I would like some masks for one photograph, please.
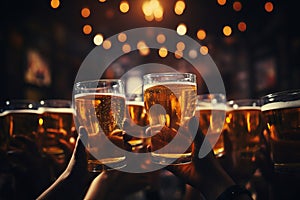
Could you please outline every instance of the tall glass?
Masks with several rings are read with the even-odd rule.
[[[228,133],[227,135],[230,142],[230,146],[225,146],[226,155],[230,156],[233,165],[231,170],[233,171],[235,178],[239,181],[244,182],[250,179],[257,168],[256,164],[254,162],[256,153],[260,150],[262,143],[262,133],[264,125],[264,121],[262,116],[261,107],[261,101],[258,99],[241,99],[239,100],[232,100],[227,102],[226,127]]]
[[[68,143],[70,147],[74,147],[76,136],[75,125],[73,119],[74,110],[72,107],[72,100],[54,99],[40,100],[39,113],[40,113],[39,124],[39,133],[40,133],[42,152],[49,154],[54,154],[59,155],[64,153],[62,148],[60,148],[59,140],[63,140]]]
[[[1,106],[0,104],[0,152],[6,152],[7,148],[8,148],[9,138],[9,133],[7,129],[7,126],[5,122],[5,114],[3,108],[2,104]]]
[[[196,75],[189,73],[151,73],[153,74],[148,74],[143,77],[144,85],[143,87],[145,108],[149,118],[150,131],[147,132],[151,135],[151,153],[153,162],[166,165],[171,164],[178,164],[187,163],[191,161],[192,150],[191,145],[193,140],[192,136],[185,128],[187,122],[194,114],[196,103],[197,92],[196,81]]]
[[[2,114],[4,118],[4,122],[8,132],[10,136],[18,135],[22,135],[28,137],[35,140],[36,136],[38,127],[38,118],[39,114],[38,109],[38,103],[34,101],[30,100],[10,100],[5,102],[4,111]]]
[[[274,164],[274,169],[279,172],[300,172],[300,89],[296,90],[292,90],[284,91],[267,95],[262,98],[263,102],[262,111],[266,121],[267,125],[268,135],[268,139],[270,146],[270,150],[271,158]]]
[[[98,172],[108,168],[120,168],[126,165],[125,159],[123,136],[123,125],[125,117],[125,112],[126,106],[125,102],[124,85],[122,81],[117,79],[103,79],[99,80],[84,81],[75,84],[74,89],[75,97],[74,95],[75,107],[75,118],[76,127],[78,128],[83,125],[87,132],[87,140],[82,142],[84,142],[88,152],[88,170],[92,172]]]
[[[224,137],[222,133],[224,126],[224,121],[226,113],[226,98],[224,94],[203,94],[197,96],[197,103],[195,115],[199,118],[199,124],[202,131],[208,138],[213,148],[214,153],[216,157],[221,157],[225,154],[224,145]]]

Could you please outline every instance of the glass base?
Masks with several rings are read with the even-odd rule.
[[[295,173],[300,173],[300,163],[274,163],[274,171],[278,173],[288,173],[286,174]]]
[[[191,162],[192,158],[192,153],[177,154],[173,153],[163,154],[153,153],[152,151],[151,156],[151,158],[152,162],[157,164],[164,165],[176,165],[187,164]]]
[[[121,169],[127,165],[125,158],[125,155],[124,157],[112,158],[103,159],[99,160],[88,160],[88,165],[87,167],[89,172],[101,172],[105,170]]]

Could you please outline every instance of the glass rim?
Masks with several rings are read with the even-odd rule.
[[[261,99],[267,99],[277,97],[281,97],[285,95],[289,95],[290,96],[299,94],[300,96],[300,89],[291,89],[289,90],[280,91],[276,92],[270,93],[261,97]]]
[[[182,75],[187,75],[196,76],[196,74],[187,72],[156,72],[154,73],[150,73],[143,75],[143,78],[150,77],[157,77],[162,75],[167,76]]]
[[[87,88],[88,84],[92,84],[104,82],[110,83],[117,82],[115,83],[120,83],[124,84],[123,80],[119,79],[95,79],[91,80],[87,80],[81,81],[74,83],[74,89],[91,89],[96,88],[98,87],[89,87]]]
[[[255,106],[252,104],[254,103],[258,103],[258,105],[254,105],[257,107],[261,107],[262,106],[262,102],[261,99],[257,98],[246,98],[242,99],[232,99],[227,101],[226,104],[228,106],[234,106],[236,104],[240,107],[251,106]],[[247,104],[248,104],[249,102],[249,105],[244,105]]]

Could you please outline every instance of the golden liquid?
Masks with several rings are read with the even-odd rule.
[[[42,135],[41,141],[41,145],[44,152],[50,154],[56,154],[56,155],[64,153],[63,148],[62,150],[59,146],[60,141],[58,140],[63,139],[68,142],[71,137],[73,137],[74,141],[76,139],[74,134],[75,128],[73,117],[73,113],[71,109],[67,108],[43,108],[39,110],[42,112],[39,119],[39,124],[42,128],[43,129],[39,129],[43,132],[39,135]]]
[[[145,147],[146,147],[147,143],[148,140],[141,136],[145,136],[145,130],[148,124],[149,124],[148,119],[148,117],[145,109],[144,108],[143,104],[145,103],[141,102],[128,101],[127,104],[128,114],[128,118],[132,119],[131,123],[131,127],[133,127],[128,129],[130,130],[125,130],[128,134],[132,136],[130,140],[128,142],[132,147],[132,151],[139,151]]]
[[[300,107],[290,107],[288,108],[282,108],[263,111],[263,114],[267,123],[267,126],[269,134],[269,140],[271,148],[271,156],[276,166],[277,165],[298,165],[300,168]]]
[[[214,115],[212,115],[212,110],[210,109],[202,109],[200,108],[196,110],[195,115],[195,116],[199,117],[199,125],[204,135],[206,135],[209,129],[210,133],[208,136],[208,138],[213,148],[214,154],[218,157],[222,156],[225,153],[224,148],[224,139],[223,134],[220,133],[222,132],[224,125],[224,119],[225,111],[223,110],[214,110]]]
[[[228,135],[232,145],[232,150],[236,152],[238,156],[251,157],[253,156],[255,152],[259,150],[261,143],[261,136],[263,125],[262,113],[260,108],[252,108],[247,109],[242,109],[232,110],[227,113],[226,119],[228,131]]]
[[[6,111],[7,113],[5,116],[5,121],[4,119],[5,126],[9,127],[8,128],[8,131],[10,136],[15,135],[25,135],[34,138],[38,129],[38,115],[39,117],[38,111],[34,110],[14,110],[12,111]]]
[[[189,157],[191,153],[192,136],[187,132],[178,132],[179,127],[184,125],[194,114],[196,103],[196,84],[163,83],[165,85],[152,85],[145,88],[144,95],[144,100],[145,106],[149,119],[149,123],[152,129],[151,146],[151,150],[156,152],[151,154],[156,157],[160,156],[167,159],[176,157],[177,158]],[[172,141],[175,136],[180,137],[180,142],[177,146],[171,145],[173,146],[167,145]],[[154,106],[154,105],[159,103],[160,107]],[[189,146],[189,148],[185,150],[184,146]],[[159,127],[156,131],[155,127]],[[162,106],[164,110],[161,109]]]
[[[140,126],[145,126],[149,124],[148,119],[148,117],[143,105],[135,103],[136,102],[128,102],[127,105],[129,116],[133,121],[136,124]]]
[[[126,159],[120,149],[116,148],[111,149],[111,145],[106,142],[104,137],[106,137],[115,145],[123,149],[123,142],[122,129],[124,120],[125,110],[125,98],[122,96],[113,95],[103,93],[105,94],[87,94],[79,95],[75,96],[76,119],[78,120],[79,124],[85,127],[88,133],[87,149],[89,152],[88,157],[89,163],[99,163],[99,162],[103,164],[108,163],[117,162]]]
[[[5,114],[4,116],[1,112],[0,115],[0,151],[6,151],[7,147],[8,147],[9,139],[9,133],[7,129],[7,127],[5,123]]]

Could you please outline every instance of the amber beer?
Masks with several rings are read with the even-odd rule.
[[[5,116],[5,120],[4,118],[7,128],[8,126],[8,131],[10,136],[17,135],[24,135],[34,139],[36,135],[38,126],[38,119],[39,113],[37,110],[31,109],[18,109],[16,110],[8,110],[3,113]]]
[[[228,130],[228,136],[231,142],[233,152],[235,152],[237,157],[251,158],[260,148],[261,142],[261,134],[263,126],[263,122],[261,110],[261,106],[241,106],[243,107],[233,108],[228,110],[227,113],[226,119]]]
[[[70,143],[74,145],[76,139],[74,134],[75,128],[73,117],[74,109],[72,108],[54,107],[50,107],[44,106],[46,107],[40,107],[39,110],[40,113],[39,124],[42,128],[42,149],[45,153],[54,154],[62,154],[63,150],[59,146],[59,139],[63,139]]]
[[[213,148],[214,153],[216,157],[221,157],[223,156],[225,152],[224,147],[224,137],[221,133],[223,129],[224,125],[224,118],[225,108],[223,107],[219,108],[219,110],[216,108],[210,107],[212,108],[206,107],[197,107],[195,112],[195,116],[199,117],[199,125],[204,135],[207,135],[208,131],[210,131],[208,138]]]
[[[173,164],[190,162],[192,138],[188,132],[183,131],[179,132],[179,127],[183,127],[188,120],[193,116],[195,110],[197,93],[196,90],[196,82],[175,82],[177,81],[159,83],[159,80],[158,83],[153,83],[144,85],[144,98],[145,106],[149,119],[150,126],[152,130],[151,144],[152,156],[153,161],[160,164],[170,164],[170,160],[178,159]],[[178,137],[180,142],[170,145],[169,144],[174,138],[175,136]]]
[[[9,141],[9,133],[7,129],[7,126],[5,122],[5,113],[2,113],[1,109],[0,111],[0,152],[5,152],[7,149]]]
[[[291,170],[295,170],[300,171],[300,100],[294,100],[292,101],[280,102],[268,103],[262,107],[262,111],[266,121],[269,134],[269,141],[271,149],[271,157],[274,163],[275,170],[283,171]]]
[[[104,164],[110,164],[110,166],[118,167],[122,167],[124,163],[125,157],[121,150],[111,144],[111,142],[122,149],[123,146],[122,129],[124,121],[125,109],[125,96],[107,93],[83,93],[75,95],[75,100],[76,116],[79,123],[87,129],[88,135],[88,140],[86,146],[89,152],[88,157],[88,167],[89,171],[100,171],[105,168]],[[110,141],[106,141],[108,137]]]
[[[144,107],[144,102],[138,101],[126,101],[127,108],[128,114],[127,118],[131,119],[131,121],[129,121],[131,128],[128,129],[130,130],[124,130],[128,132],[128,134],[132,136],[130,140],[128,142],[132,147],[132,151],[135,151],[139,149],[143,148],[144,143],[146,143],[145,134],[145,129],[149,123],[148,121],[148,117],[146,111]]]

